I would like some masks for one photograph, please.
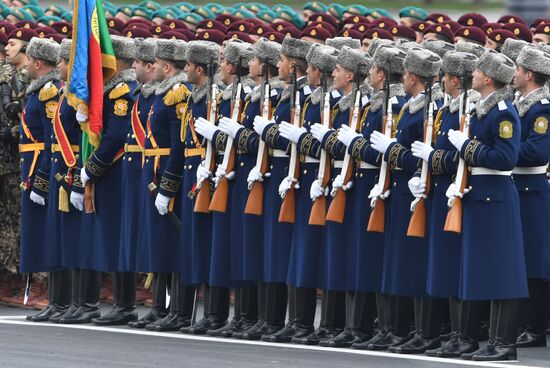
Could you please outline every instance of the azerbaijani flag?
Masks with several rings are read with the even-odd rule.
[[[87,161],[93,150],[99,146],[103,124],[103,97],[104,81],[112,78],[116,71],[116,60],[108,29],[102,2],[101,0],[74,0],[73,11],[73,18],[72,45],[69,63],[69,70],[67,94],[68,102],[76,110],[80,109],[88,112],[89,121],[82,124],[83,135],[82,140],[82,153],[83,162]]]

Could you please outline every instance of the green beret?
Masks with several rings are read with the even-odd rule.
[[[248,10],[254,13],[257,13],[261,11],[269,10],[271,9],[267,6],[263,4],[255,2],[247,4],[247,8]]]
[[[417,19],[421,21],[422,21],[427,18],[429,14],[423,9],[418,7],[410,6],[402,8],[399,12],[399,17],[408,17]]]
[[[345,11],[346,13],[350,13],[354,15],[359,15],[364,16],[368,14],[369,13],[369,9],[366,7],[362,5],[354,4],[356,5],[351,5],[347,6]]]
[[[36,19],[37,19],[43,16],[44,15],[44,11],[39,6],[33,5],[27,5],[21,8],[22,9],[26,11],[30,14]]]
[[[201,16],[205,19],[212,19],[216,17],[216,14],[209,9],[204,6],[200,6],[196,8],[191,12],[199,14]]]
[[[15,16],[18,20],[23,21],[23,20],[30,21],[32,21],[31,22],[35,20],[33,16],[28,12],[27,11],[22,9],[23,8],[15,8],[11,10],[11,15]]]
[[[37,24],[38,23],[44,24],[49,26],[53,23],[58,22],[63,20],[59,17],[55,16],[42,16],[37,20]]]
[[[294,9],[286,5],[282,4],[276,4],[270,9],[276,13],[280,12],[281,11],[286,10],[292,12],[294,11]]]
[[[322,13],[326,13],[328,9],[327,5],[321,2],[315,1],[310,1],[312,2],[308,2],[303,6],[303,10],[312,10],[313,12]]]
[[[276,16],[277,15],[273,12],[269,10],[264,10],[266,11],[261,11],[256,14],[256,17],[261,20],[266,22],[269,23],[273,22]]]
[[[196,25],[202,20],[203,20],[203,17],[200,15],[196,13],[184,13],[181,18],[181,20],[191,24]]]
[[[39,4],[37,0],[20,0],[21,3],[25,5],[33,5],[38,6]]]
[[[394,19],[393,18],[389,12],[387,10],[379,8],[375,8],[370,11],[368,15],[369,15],[375,18],[386,17],[392,19]]]
[[[119,7],[117,13],[119,12],[124,14],[129,17],[132,17],[134,12],[134,7],[130,5],[124,5]]]
[[[225,8],[224,6],[218,3],[209,3],[205,5],[205,7],[215,14],[220,14]]]
[[[253,13],[246,9],[240,9],[233,12],[233,15],[242,19],[253,18],[257,17]]]
[[[161,9],[162,7],[161,5],[154,1],[145,0],[145,1],[140,2],[138,6],[142,8],[145,8],[150,10],[154,12],[155,11]]]
[[[0,18],[1,16],[4,20],[5,19],[12,13],[10,7],[2,3],[0,3]]]
[[[328,11],[329,13],[338,19],[341,19],[343,15],[343,14],[346,10],[346,9],[343,5],[336,3],[334,3],[329,6]]]
[[[143,17],[144,18],[150,20],[152,19],[153,11],[149,9],[141,7],[137,7],[134,9],[134,13],[133,16]]]
[[[193,11],[193,10],[197,7],[192,4],[188,2],[180,2],[174,5],[174,6],[181,11],[185,13],[188,13]]]
[[[304,25],[304,22],[300,15],[293,11],[282,10],[276,14],[276,18],[279,18],[287,21],[292,23],[301,29]]]
[[[52,4],[45,9],[46,12],[51,12],[58,16],[59,16],[67,10],[61,6],[56,4]]]

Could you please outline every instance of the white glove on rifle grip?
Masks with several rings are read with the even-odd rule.
[[[84,197],[83,194],[75,192],[76,191],[71,191],[70,198],[70,202],[78,211],[82,211],[83,209],[83,201]]]
[[[30,196],[30,200],[36,204],[43,206],[45,205],[45,198],[42,196],[33,191],[31,191]]]
[[[167,214],[168,212],[168,207],[170,199],[170,198],[159,193],[158,193],[156,198],[155,201],[155,205],[159,214],[163,216]]]

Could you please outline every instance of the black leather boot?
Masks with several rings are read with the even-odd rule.
[[[170,298],[170,310],[167,316],[145,326],[146,330],[159,332],[166,331],[178,331],[182,328],[190,326],[195,294],[195,289],[194,287],[183,284],[178,273],[174,273],[171,275]]]
[[[137,321],[137,310],[135,302],[136,282],[136,274],[131,272],[117,272],[114,276],[114,281],[113,285],[114,291],[114,299],[115,303],[111,310],[101,317],[93,320],[92,323],[98,326],[121,325],[126,325],[128,322]]]
[[[541,279],[528,279],[529,293],[530,297],[524,302],[526,311],[524,321],[524,330],[517,339],[516,344],[516,348],[533,347],[543,347],[547,346],[546,337],[546,324],[548,320],[548,312],[550,308],[548,289],[548,282]]]
[[[374,317],[371,323],[371,327],[365,327],[366,332],[372,327],[372,332],[374,336],[366,340],[367,341],[353,343],[351,347],[358,350],[368,350],[369,345],[373,345],[376,344],[384,338],[388,333],[390,329],[389,316],[389,295],[385,294],[378,293],[375,295],[376,311],[376,318],[378,330],[376,332],[374,329]],[[363,319],[363,323],[367,326],[369,316],[365,315]]]
[[[196,323],[188,328],[181,329],[180,332],[198,335],[206,334],[207,330],[216,330],[224,327],[227,323],[227,319],[229,312],[229,288],[223,287],[217,287],[205,286],[205,294],[208,293],[208,305],[205,309],[204,317]]]
[[[167,279],[172,275],[165,273],[153,273],[152,292],[153,304],[151,310],[144,316],[138,320],[129,322],[127,326],[134,328],[145,328],[145,326],[163,318],[169,313],[166,307],[166,301]]]
[[[270,341],[271,336],[285,327],[286,310],[288,301],[288,289],[286,284],[282,283],[266,283],[267,287],[266,292],[266,312],[266,321],[262,327],[256,331],[256,335],[252,336],[248,333],[248,338],[256,341],[259,334],[261,341]]]
[[[79,281],[80,269],[72,269],[71,272],[71,303],[68,309],[62,313],[56,313],[50,317],[49,322],[55,323],[59,323],[60,318],[69,317],[74,313],[75,313],[79,306],[79,294],[80,296],[79,287]]]
[[[245,339],[245,333],[247,337],[254,337],[258,334],[255,333],[258,329],[262,327],[266,320],[267,316],[267,297],[266,284],[263,282],[258,282],[257,291],[257,321],[250,327],[239,332],[234,332],[232,335],[233,338],[241,339]],[[252,303],[252,299],[250,302]]]
[[[232,331],[239,323],[241,319],[241,288],[234,288],[234,309],[233,318],[227,324],[220,328],[213,330],[208,330],[206,335],[217,337],[221,336],[226,331]]]
[[[79,285],[78,309],[73,314],[61,317],[58,322],[61,324],[84,324],[91,323],[92,319],[100,317],[99,302],[99,298],[101,283],[101,275],[99,272],[90,270],[80,270],[78,283]]]
[[[312,288],[297,288],[291,287],[289,295],[289,323],[282,330],[271,336],[270,341],[283,343],[291,342],[294,338],[299,339],[307,337],[314,331],[313,324],[315,314],[316,302],[316,289]]]
[[[442,346],[436,349],[431,349],[426,351],[425,354],[432,357],[459,357],[462,353],[457,352],[459,342],[460,318],[460,300],[454,296],[449,299],[449,312],[451,328],[451,331],[445,339],[445,343],[443,343],[443,338],[441,338],[442,342]],[[452,355],[448,356],[449,352]]]
[[[258,320],[258,288],[254,285],[242,286],[236,290],[235,309],[235,316],[239,317],[234,319],[234,320],[222,328],[215,331],[220,331],[220,336],[225,337],[231,337],[235,334],[246,331],[255,325]]]
[[[27,320],[34,322],[46,322],[52,317],[57,317],[63,314],[68,310],[71,303],[72,279],[71,270],[65,270],[61,271],[49,272],[48,289],[48,294],[49,305],[37,314],[32,316],[27,317]]]

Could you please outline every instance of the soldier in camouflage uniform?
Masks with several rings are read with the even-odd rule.
[[[3,235],[0,239],[0,298],[3,302],[11,304],[22,304],[22,294],[12,298],[14,289],[21,289],[24,285],[17,274],[19,261],[19,233],[20,199],[19,178],[20,174],[17,135],[19,120],[19,113],[24,103],[24,92],[29,82],[25,66],[26,60],[25,49],[27,44],[34,32],[27,32],[15,31],[10,34],[5,49],[5,58],[0,68],[0,95],[2,105],[0,109],[0,204],[0,231]]]

